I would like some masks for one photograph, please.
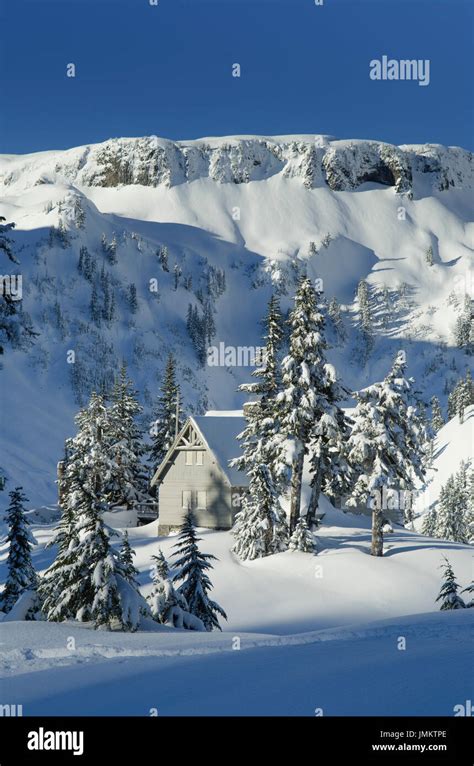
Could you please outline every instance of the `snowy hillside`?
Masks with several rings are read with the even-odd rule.
[[[470,357],[455,344],[454,328],[471,290],[470,275],[474,226],[470,219],[473,179],[472,154],[459,148],[435,146],[392,146],[374,141],[336,141],[326,136],[247,137],[175,142],[155,138],[111,140],[99,145],[29,155],[0,157],[0,215],[17,224],[12,236],[19,266],[3,260],[3,272],[23,275],[23,306],[39,335],[28,350],[6,348],[2,363],[2,464],[12,485],[22,483],[33,505],[55,502],[55,466],[62,453],[64,438],[74,433],[73,414],[93,388],[108,388],[123,357],[146,408],[144,422],[148,424],[168,351],[176,352],[186,411],[201,414],[207,409],[232,409],[243,404],[236,386],[249,378],[249,367],[201,365],[185,324],[189,305],[212,312],[215,329],[211,343],[243,348],[260,346],[260,321],[271,291],[279,292],[284,310],[289,307],[297,275],[305,269],[310,277],[322,279],[326,300],[336,298],[341,306],[343,341],[333,327],[331,358],[348,388],[358,388],[384,375],[398,347],[407,351],[408,373],[415,376],[426,402],[435,393],[445,405],[447,391],[465,372]],[[369,285],[374,344],[369,355],[362,354],[356,286],[364,278]]]
[[[418,511],[427,511],[435,505],[440,493],[441,488],[445,485],[450,477],[458,472],[463,462],[472,466],[474,455],[474,407],[467,408],[462,424],[457,415],[451,420],[437,433],[434,444],[432,469],[428,473],[428,483],[417,499],[416,507]],[[414,524],[419,528],[424,516],[420,516]]]

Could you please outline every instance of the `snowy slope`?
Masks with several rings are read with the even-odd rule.
[[[422,146],[396,147],[374,141],[336,141],[326,136],[247,137],[172,142],[156,138],[118,139],[92,146],[21,156],[0,156],[0,214],[17,223],[14,236],[20,267],[3,266],[23,275],[23,304],[40,334],[31,350],[6,352],[0,382],[2,397],[2,463],[12,485],[22,483],[34,506],[55,502],[54,470],[66,437],[74,432],[73,414],[92,388],[108,384],[124,357],[146,408],[144,422],[148,424],[167,352],[176,352],[186,411],[202,415],[208,408],[231,409],[242,405],[236,386],[249,377],[246,367],[200,367],[185,325],[189,302],[198,306],[214,270],[225,269],[226,291],[214,296],[216,334],[213,343],[247,347],[260,345],[260,320],[272,289],[280,293],[284,310],[289,307],[296,277],[306,267],[310,276],[323,279],[326,299],[337,297],[342,306],[347,343],[335,343],[330,355],[348,387],[358,388],[383,375],[399,346],[406,350],[410,373],[415,375],[426,399],[436,392],[444,402],[443,389],[464,374],[469,358],[454,346],[453,328],[470,284],[472,257],[472,155],[458,147]],[[92,284],[77,272],[80,246],[86,246],[96,264],[96,284],[103,267],[116,300],[116,319],[96,326],[89,315]],[[362,365],[355,288],[362,277],[371,285],[376,342],[370,358]],[[106,243],[117,242],[117,262],[111,265],[100,244],[104,234]],[[137,286],[138,310],[133,315],[126,297],[131,282]],[[155,251],[165,245],[169,251],[169,272],[163,270]],[[434,265],[429,267],[424,253],[432,246]],[[182,273],[175,291],[173,270],[176,265]],[[158,293],[150,291],[150,280],[158,280]]]
[[[432,469],[428,473],[428,484],[419,495],[416,502],[416,510],[423,513],[435,506],[442,487],[446,484],[450,476],[458,472],[462,462],[467,463],[472,466],[474,459],[474,405],[466,409],[462,424],[457,415],[443,426],[437,434],[434,442],[433,459]],[[418,529],[422,523],[422,516],[415,522]]]

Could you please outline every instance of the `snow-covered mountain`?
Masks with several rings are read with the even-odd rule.
[[[55,501],[55,464],[61,455],[64,438],[74,432],[73,415],[92,388],[107,387],[124,357],[144,403],[148,423],[166,357],[171,350],[176,354],[185,407],[189,412],[240,407],[242,398],[235,388],[249,376],[249,367],[200,365],[186,323],[189,304],[212,314],[215,326],[212,344],[236,347],[260,346],[260,320],[272,290],[280,293],[283,308],[289,308],[296,278],[303,271],[323,281],[324,295],[341,303],[342,327],[328,326],[333,346],[330,355],[346,385],[358,388],[384,375],[396,349],[405,349],[410,371],[427,401],[434,392],[445,402],[445,393],[464,372],[471,358],[455,344],[454,327],[471,293],[473,155],[459,148],[428,145],[398,147],[374,141],[336,141],[327,136],[249,136],[174,142],[156,138],[118,139],[92,146],[20,156],[0,156],[0,215],[17,224],[12,237],[19,266],[3,259],[3,274],[22,274],[23,306],[39,335],[29,350],[6,348],[0,380],[2,395],[2,460],[11,486],[22,484],[34,505]],[[374,346],[366,355],[360,330],[356,288],[362,278],[369,284]]]

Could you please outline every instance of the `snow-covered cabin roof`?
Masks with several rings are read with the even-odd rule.
[[[227,411],[223,412],[211,411],[202,416],[196,417],[190,417],[178,435],[152,479],[152,485],[156,484],[172,458],[190,423],[203,441],[205,445],[212,453],[232,487],[241,487],[248,486],[249,480],[245,472],[239,471],[236,467],[229,467],[229,461],[241,454],[239,443],[236,437],[245,429],[246,421],[242,415],[242,411]]]
[[[223,415],[215,413],[208,413],[204,416],[191,418],[210,449],[213,453],[232,486],[248,486],[248,476],[243,472],[229,465],[229,461],[242,454],[237,437],[245,429],[246,423],[240,412],[227,413]]]

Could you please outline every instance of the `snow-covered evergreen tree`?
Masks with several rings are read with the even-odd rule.
[[[172,581],[182,581],[177,592],[185,598],[190,612],[202,621],[206,630],[210,631],[216,628],[221,630],[218,620],[218,615],[227,620],[227,616],[221,606],[209,598],[208,594],[211,589],[212,585],[207,573],[213,567],[211,561],[217,558],[211,554],[205,554],[200,551],[198,545],[199,539],[196,534],[193,513],[189,510],[186,515],[178,537],[178,542],[175,546],[177,559],[173,564],[178,570]]]
[[[439,594],[435,602],[441,601],[440,610],[444,611],[454,609],[465,608],[465,603],[458,593],[460,585],[456,582],[454,573],[451,564],[445,556],[445,564],[440,565],[444,572],[444,580]]]
[[[170,353],[167,360],[165,372],[159,395],[153,423],[150,431],[152,438],[152,443],[149,460],[152,473],[156,471],[174,440],[175,436],[183,425],[179,407],[180,398],[180,389],[176,377],[176,362],[174,356]]]
[[[127,531],[125,531],[119,551],[119,559],[123,567],[124,574],[128,582],[133,583],[138,586],[137,580],[138,572],[134,565],[134,559],[135,553],[130,544]]]
[[[102,397],[94,393],[88,406],[77,415],[78,434],[68,442],[69,452],[65,477],[66,491],[62,527],[56,559],[46,572],[40,584],[39,591],[46,620],[61,621],[66,619],[91,620],[96,627],[119,627],[130,630],[138,628],[141,612],[148,607],[115,550],[110,545],[109,535],[103,520],[103,512],[108,509],[105,497],[106,488],[116,468],[110,450],[111,419]]]
[[[36,587],[37,578],[31,559],[31,551],[35,541],[29,530],[29,522],[25,514],[24,504],[28,501],[21,488],[17,487],[9,493],[10,503],[6,511],[6,520],[8,527],[8,532],[6,540],[9,544],[7,560],[7,575],[4,589],[0,596],[0,609],[4,612],[9,612],[24,590]]]
[[[431,399],[431,424],[432,428],[435,433],[441,429],[445,423],[442,413],[440,403],[437,397],[433,396]]]
[[[182,628],[194,630],[205,630],[204,624],[194,615],[189,612],[187,601],[183,595],[176,590],[171,579],[169,567],[161,549],[159,549],[158,556],[151,556],[154,563],[152,576],[153,588],[147,599],[152,617],[161,624],[165,624],[177,628]]]
[[[239,389],[253,397],[244,408],[244,416],[246,420],[246,427],[239,437],[243,454],[230,463],[250,476],[262,463],[269,467],[273,484],[275,484],[274,466],[281,440],[280,431],[275,411],[275,398],[281,385],[280,372],[280,353],[283,337],[282,321],[278,297],[271,296],[266,316],[263,321],[265,346],[262,363],[252,374],[255,380],[241,385]]]
[[[329,375],[325,368],[323,331],[325,319],[318,309],[316,292],[310,280],[306,277],[301,277],[298,282],[293,309],[290,313],[288,323],[291,330],[289,352],[282,361],[282,390],[277,394],[274,410],[279,423],[280,433],[287,441],[275,466],[277,477],[288,475],[288,467],[291,471],[290,534],[294,531],[300,515],[302,478],[304,456],[308,451],[311,432],[325,407],[321,391],[321,382],[324,389]]]
[[[136,285],[134,283],[130,283],[128,290],[128,303],[131,313],[134,314],[138,311],[138,302]]]
[[[472,581],[467,587],[462,590],[462,593],[467,593],[471,595],[471,599],[466,604],[465,602],[465,607],[469,608],[473,608],[474,606],[474,581]]]
[[[436,518],[436,537],[442,539],[457,542],[467,542],[465,525],[463,501],[464,500],[463,493],[459,488],[456,481],[456,477],[452,475],[441,489],[438,504]]]
[[[347,336],[342,317],[341,312],[341,308],[337,300],[334,296],[329,303],[328,314],[332,322],[339,342],[344,342]]]
[[[315,546],[313,534],[309,527],[305,516],[300,516],[295,529],[290,539],[289,544],[290,549],[302,552],[311,553],[315,553]]]
[[[372,509],[372,555],[383,556],[383,512],[381,499],[385,490],[413,490],[417,479],[423,480],[425,472],[423,445],[426,441],[425,430],[417,413],[412,379],[405,379],[406,362],[404,352],[399,352],[389,373],[382,382],[374,384],[355,394],[357,405],[351,416],[354,424],[348,443],[348,459],[357,477],[347,504],[349,507],[363,505]]]
[[[280,507],[269,468],[265,465],[260,465],[252,469],[248,495],[244,496],[241,509],[237,514],[232,533],[236,539],[232,550],[241,560],[253,559],[266,556],[286,550],[288,546],[288,526],[285,513]]]
[[[433,266],[434,263],[433,250],[432,246],[430,245],[425,252],[425,259],[427,263],[429,266]]]
[[[147,472],[142,462],[142,458],[147,450],[143,442],[142,433],[137,424],[137,417],[142,413],[142,408],[137,399],[137,394],[128,378],[126,364],[124,363],[117,378],[113,389],[109,428],[106,436],[113,462],[113,466],[110,478],[104,490],[104,497],[111,507],[118,506],[124,506],[129,509],[140,503],[145,503],[150,501]]]
[[[436,535],[437,516],[435,508],[431,508],[425,515],[423,522],[421,531],[423,535],[430,537],[435,537]]]
[[[373,343],[373,322],[368,284],[365,280],[360,280],[357,289],[357,298],[359,318],[360,323],[363,346],[364,362],[372,349]]]

